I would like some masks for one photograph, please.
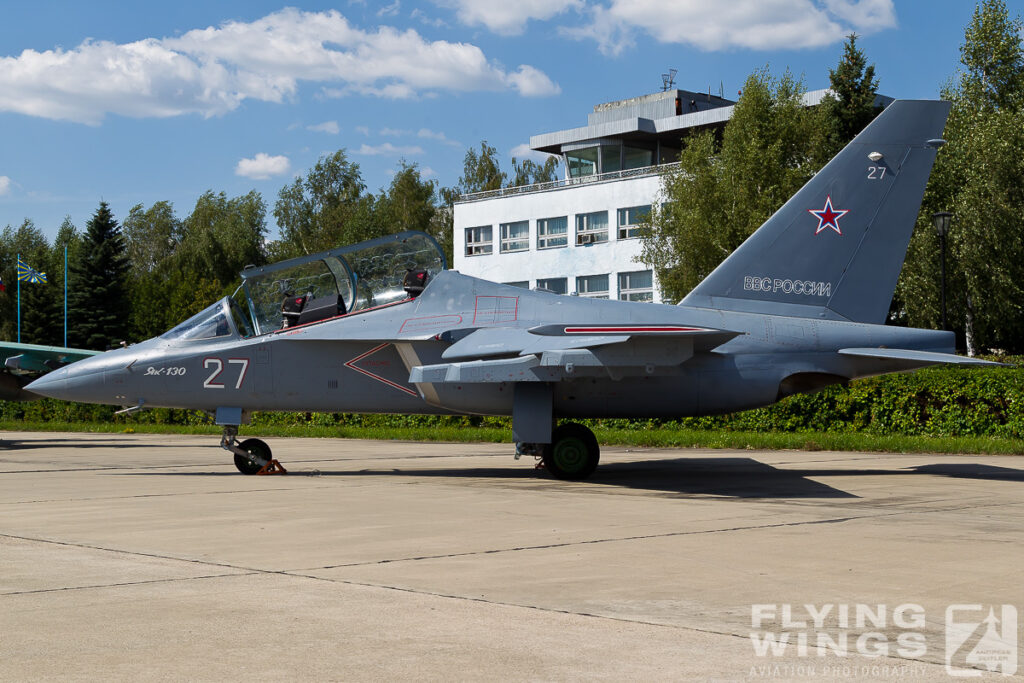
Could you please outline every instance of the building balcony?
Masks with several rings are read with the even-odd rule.
[[[529,185],[503,188],[461,195],[454,203],[458,204],[498,198],[552,191],[574,187],[584,186],[646,176],[657,175],[669,172],[679,166],[678,162],[616,171],[600,174],[594,174]]]

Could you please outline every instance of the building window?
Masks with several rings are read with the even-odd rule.
[[[619,299],[626,301],[653,302],[653,276],[651,270],[633,272],[621,273],[618,276]]]
[[[492,226],[480,226],[465,229],[465,247],[467,256],[491,254],[493,250],[492,237]]]
[[[529,281],[516,281],[514,282],[507,282],[503,284],[515,287],[527,289],[529,288]]]
[[[567,216],[553,218],[539,219],[537,222],[537,249],[543,249],[554,248],[567,246]]]
[[[600,275],[580,276],[576,277],[576,287],[578,295],[584,297],[607,299],[609,298],[609,278],[607,274]]]
[[[503,253],[525,251],[529,249],[529,221],[520,221],[518,222],[500,224],[500,233],[501,237],[500,246],[500,252]]]
[[[576,215],[576,245],[589,244],[599,242],[606,242],[608,239],[608,212],[605,211]]]
[[[600,171],[602,174],[621,170],[621,154],[622,148],[621,143],[613,145],[601,145],[601,166]]]
[[[633,207],[618,209],[618,239],[624,239],[639,237],[639,224],[642,219],[650,214],[651,209],[651,205],[645,205]]]
[[[537,289],[549,291],[558,294],[566,294],[567,290],[567,278],[537,279]]]
[[[597,175],[599,148],[595,146],[566,153],[566,161],[568,168],[570,177],[574,178],[593,175]]]
[[[653,165],[653,151],[629,146],[624,146],[623,151],[623,170],[648,167]]]

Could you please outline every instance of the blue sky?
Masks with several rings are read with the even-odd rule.
[[[963,30],[976,4],[970,0],[581,0],[466,0],[297,2],[181,0],[167,3],[37,0],[32,3],[4,3],[0,25],[0,227],[30,218],[51,238],[66,214],[81,229],[103,198],[121,219],[134,204],[170,200],[183,218],[208,189],[234,196],[256,189],[267,200],[272,236],[277,232],[270,210],[280,188],[326,153],[345,148],[374,193],[387,185],[400,158],[418,165],[424,174],[445,186],[456,184],[466,150],[485,139],[497,148],[507,171],[513,155],[524,156],[530,135],[584,125],[593,104],[659,91],[663,72],[675,67],[677,87],[734,96],[748,74],[762,66],[803,75],[807,89],[826,87],[845,35],[855,30],[870,61],[875,63],[882,93],[900,98],[933,98],[957,69]],[[1023,1],[1007,2],[1012,14],[1021,13]]]

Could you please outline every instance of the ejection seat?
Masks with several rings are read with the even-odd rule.
[[[299,315],[297,324],[301,325],[314,322],[346,314],[346,309],[344,301],[341,295],[336,294],[332,294],[312,299],[308,298],[304,306]]]
[[[419,296],[424,289],[429,278],[429,274],[428,270],[420,268],[421,269],[407,269],[403,282],[403,288],[410,298],[415,298]]]
[[[282,325],[283,329],[306,324],[346,314],[346,307],[342,296],[338,294],[333,294],[312,299],[311,293],[299,296],[289,293],[284,296],[281,311],[283,320]]]

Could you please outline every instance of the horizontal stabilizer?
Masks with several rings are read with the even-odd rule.
[[[1006,364],[953,354],[915,350],[882,348],[847,348],[838,350],[839,355],[911,361],[929,364],[946,364],[984,366],[1006,366]]]

